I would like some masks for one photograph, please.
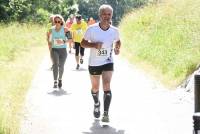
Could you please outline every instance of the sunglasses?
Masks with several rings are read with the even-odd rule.
[[[61,23],[61,21],[55,21],[55,23]]]
[[[76,17],[76,20],[80,21],[81,19],[81,17]]]

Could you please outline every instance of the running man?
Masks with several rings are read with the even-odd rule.
[[[109,5],[105,5],[105,4],[100,6],[99,10],[99,14],[100,22],[93,25],[88,28],[81,43],[81,46],[85,48],[91,48],[90,50],[89,65],[89,72],[92,86],[91,93],[94,100],[94,109],[93,113],[95,118],[99,118],[100,116],[100,107],[99,94],[100,78],[102,78],[103,89],[104,93],[104,111],[102,119],[102,122],[109,122],[109,109],[112,96],[111,91],[110,85],[112,76],[114,69],[113,56],[112,58],[113,46],[114,48],[114,52],[117,56],[118,55],[120,51],[121,42],[119,36],[119,32],[117,28],[111,25],[110,24],[113,13],[113,8]]]
[[[77,15],[76,18],[76,23],[73,23],[71,27],[71,30],[73,34],[73,40],[75,47],[75,57],[77,65],[76,68],[78,70],[80,66],[79,63],[79,59],[80,61],[80,63],[83,64],[84,49],[85,48],[81,47],[80,43],[82,39],[87,28],[87,24],[83,19],[82,21],[82,17],[81,15]],[[79,55],[80,52],[80,57]]]

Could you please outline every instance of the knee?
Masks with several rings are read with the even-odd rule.
[[[75,53],[75,56],[79,56],[79,52],[77,50]]]
[[[93,85],[92,88],[93,91],[98,91],[99,90],[99,86],[97,85]]]
[[[110,83],[107,83],[103,85],[104,92],[105,91],[109,91],[110,89]]]
[[[98,93],[99,91],[99,89],[95,88],[90,89],[92,90],[92,93]]]
[[[54,64],[53,62],[53,67],[58,67],[59,65],[56,61]]]
[[[64,65],[60,64],[58,66],[60,70],[63,70],[64,69]]]

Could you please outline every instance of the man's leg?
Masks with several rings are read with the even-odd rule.
[[[72,42],[70,38],[69,43],[69,50],[70,48],[69,53],[71,53],[72,46]]]
[[[100,79],[100,75],[90,75],[91,82],[92,86],[91,92],[94,102],[94,112],[93,113],[95,118],[99,118],[100,116],[100,108],[99,95],[99,91]]]
[[[83,59],[85,48],[81,47],[80,47],[80,55],[81,53],[80,63],[83,64]]]
[[[113,71],[103,71],[102,76],[103,87],[104,93],[104,115],[102,119],[103,122],[109,122],[108,113],[111,101],[112,95],[110,87],[111,80]]]
[[[80,46],[76,41],[75,44],[75,56],[76,62],[77,64],[76,69],[79,69],[80,65],[79,67],[79,52]]]

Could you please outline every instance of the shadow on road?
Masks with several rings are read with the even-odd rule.
[[[88,69],[82,68],[81,67],[77,70],[78,69],[72,69],[72,71],[88,71]]]
[[[57,90],[53,90],[52,92],[48,92],[48,94],[56,96],[69,95],[72,93],[66,93],[68,92],[63,89],[59,89]]]
[[[84,134],[124,134],[125,131],[123,130],[116,130],[116,128],[114,128],[108,125],[102,125],[101,127],[100,122],[99,120],[95,120],[93,123],[91,129],[90,127],[91,132],[81,132]]]

